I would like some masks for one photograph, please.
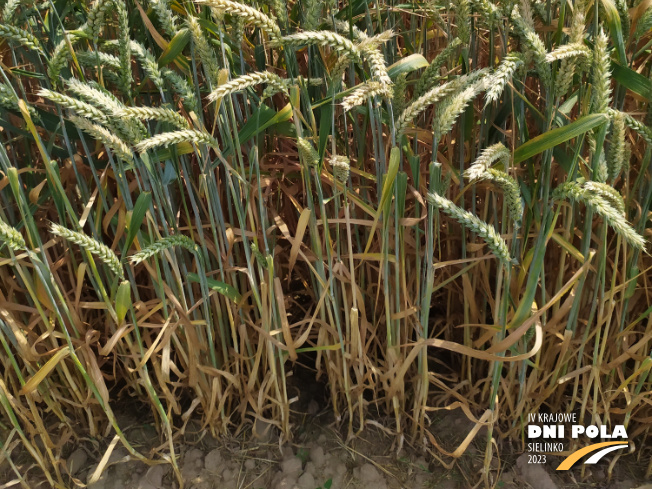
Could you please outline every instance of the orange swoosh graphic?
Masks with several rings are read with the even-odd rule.
[[[578,450],[570,455],[558,466],[556,470],[567,470],[571,468],[576,462],[584,456],[601,448],[614,445],[621,444],[623,445],[628,443],[625,441],[614,441],[612,442],[605,442],[593,444]]]

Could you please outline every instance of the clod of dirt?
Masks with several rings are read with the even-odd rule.
[[[282,462],[281,466],[283,474],[290,476],[295,476],[295,477],[299,475],[302,469],[302,461],[296,457],[292,457],[287,459]]]
[[[274,486],[274,489],[294,489],[294,488],[296,484],[296,478],[289,476],[285,476],[280,479],[278,483]]]
[[[247,459],[244,463],[244,466],[247,471],[251,471],[255,470],[256,464],[255,460],[251,459]]]
[[[204,453],[198,449],[192,449],[185,453],[181,470],[181,473],[185,480],[191,481],[199,476],[204,465]]]
[[[320,445],[315,447],[310,450],[310,460],[314,463],[316,467],[323,467],[325,460],[325,454],[323,449]]]
[[[314,476],[310,472],[306,472],[299,477],[297,484],[300,489],[315,489],[316,485]]]
[[[138,485],[138,489],[160,489],[163,484],[163,478],[168,470],[168,467],[164,465],[156,465],[149,468],[146,474],[143,476]]]
[[[222,456],[221,449],[215,448],[208,453],[205,458],[204,463],[206,470],[214,474],[219,474],[223,469],[224,460]]]
[[[557,485],[542,466],[528,463],[528,454],[523,454],[516,460],[516,466],[519,471],[521,478],[533,487],[537,489],[558,489]]]
[[[76,475],[85,465],[88,459],[88,456],[85,450],[81,448],[78,448],[72,452],[72,454],[67,458],[66,464],[69,474],[72,476]]]

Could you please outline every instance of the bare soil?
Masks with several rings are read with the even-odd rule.
[[[280,443],[279,436],[264,423],[254,423],[236,437],[216,439],[189,423],[184,439],[176,445],[180,471],[186,489],[196,489],[460,489],[481,487],[484,456],[483,435],[478,436],[462,457],[446,468],[431,455],[405,443],[399,449],[396,437],[386,433],[382,423],[368,425],[361,435],[344,444],[340,423],[335,423],[329,410],[314,413],[314,403],[307,402],[308,412],[294,412],[296,430],[292,442]],[[504,443],[500,448],[502,458],[493,460],[491,474],[497,488],[504,489],[561,489],[580,488],[613,489],[652,488],[641,480],[642,467],[625,457],[619,461],[615,475],[608,481],[606,470],[609,460],[598,466],[570,471],[561,477],[553,471],[556,466],[554,456],[546,466],[530,466],[516,448]],[[87,441],[70,448],[66,460],[66,470],[72,475],[70,487],[96,489],[180,489],[170,464],[149,465],[131,459],[124,448],[115,448],[98,482],[87,484],[110,442],[106,440],[102,443]],[[120,421],[130,441],[144,454],[161,443],[154,426],[134,415],[138,410],[133,407],[122,412]],[[449,412],[433,423],[431,430],[446,449],[452,449],[463,440],[472,425],[460,410]],[[0,484],[1,489],[19,487],[14,475],[3,468]],[[36,478],[30,480],[30,488],[48,488],[48,483]],[[36,472],[26,464],[22,468],[36,476]]]

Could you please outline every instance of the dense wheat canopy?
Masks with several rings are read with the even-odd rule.
[[[75,437],[115,435],[134,458],[164,460],[179,474],[174,441],[193,417],[214,435],[249,429],[256,419],[268,420],[288,439],[292,437],[292,395],[286,384],[290,369],[307,364],[327,386],[331,408],[349,438],[379,418],[401,445],[407,438],[447,465],[461,452],[446,452],[430,424],[438,409],[458,403],[490,429],[485,436],[521,443],[524,417],[536,411],[577,412],[586,423],[624,424],[637,444],[630,457],[649,461],[652,322],[649,245],[652,198],[651,5],[640,0],[564,1],[462,0],[405,3],[352,1],[111,0],[43,1],[4,0],[0,16],[0,424],[0,455],[12,477],[28,488],[25,473],[11,461],[29,458],[30,477],[45,477],[54,488],[71,483],[60,450]],[[136,398],[152,411],[163,444],[151,453],[142,453],[123,431],[113,410],[124,397]],[[491,459],[500,455],[496,444],[487,443],[483,484],[494,485]]]

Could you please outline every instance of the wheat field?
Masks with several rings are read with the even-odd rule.
[[[26,488],[28,475],[13,462],[20,454],[53,487],[68,487],[71,481],[61,457],[63,447],[81,436],[112,439],[137,459],[167,461],[179,475],[175,441],[192,418],[215,436],[250,429],[257,418],[272,423],[287,440],[293,436],[292,398],[286,383],[292,366],[306,364],[327,387],[331,409],[349,440],[379,416],[398,441],[417,443],[445,466],[464,454],[468,441],[450,453],[429,426],[441,408],[461,406],[487,438],[523,442],[526,416],[536,411],[576,412],[582,422],[626,426],[635,448],[625,456],[648,465],[652,422],[652,303],[650,250],[652,191],[652,2],[648,0],[462,0],[425,2],[281,0],[241,3],[230,0],[148,0],[4,1],[0,15],[0,365],[0,462]],[[154,415],[162,446],[154,453],[141,453],[123,432],[113,409],[124,396],[139,400]],[[487,442],[482,479],[487,488],[496,483],[490,460],[500,456],[496,443]]]

